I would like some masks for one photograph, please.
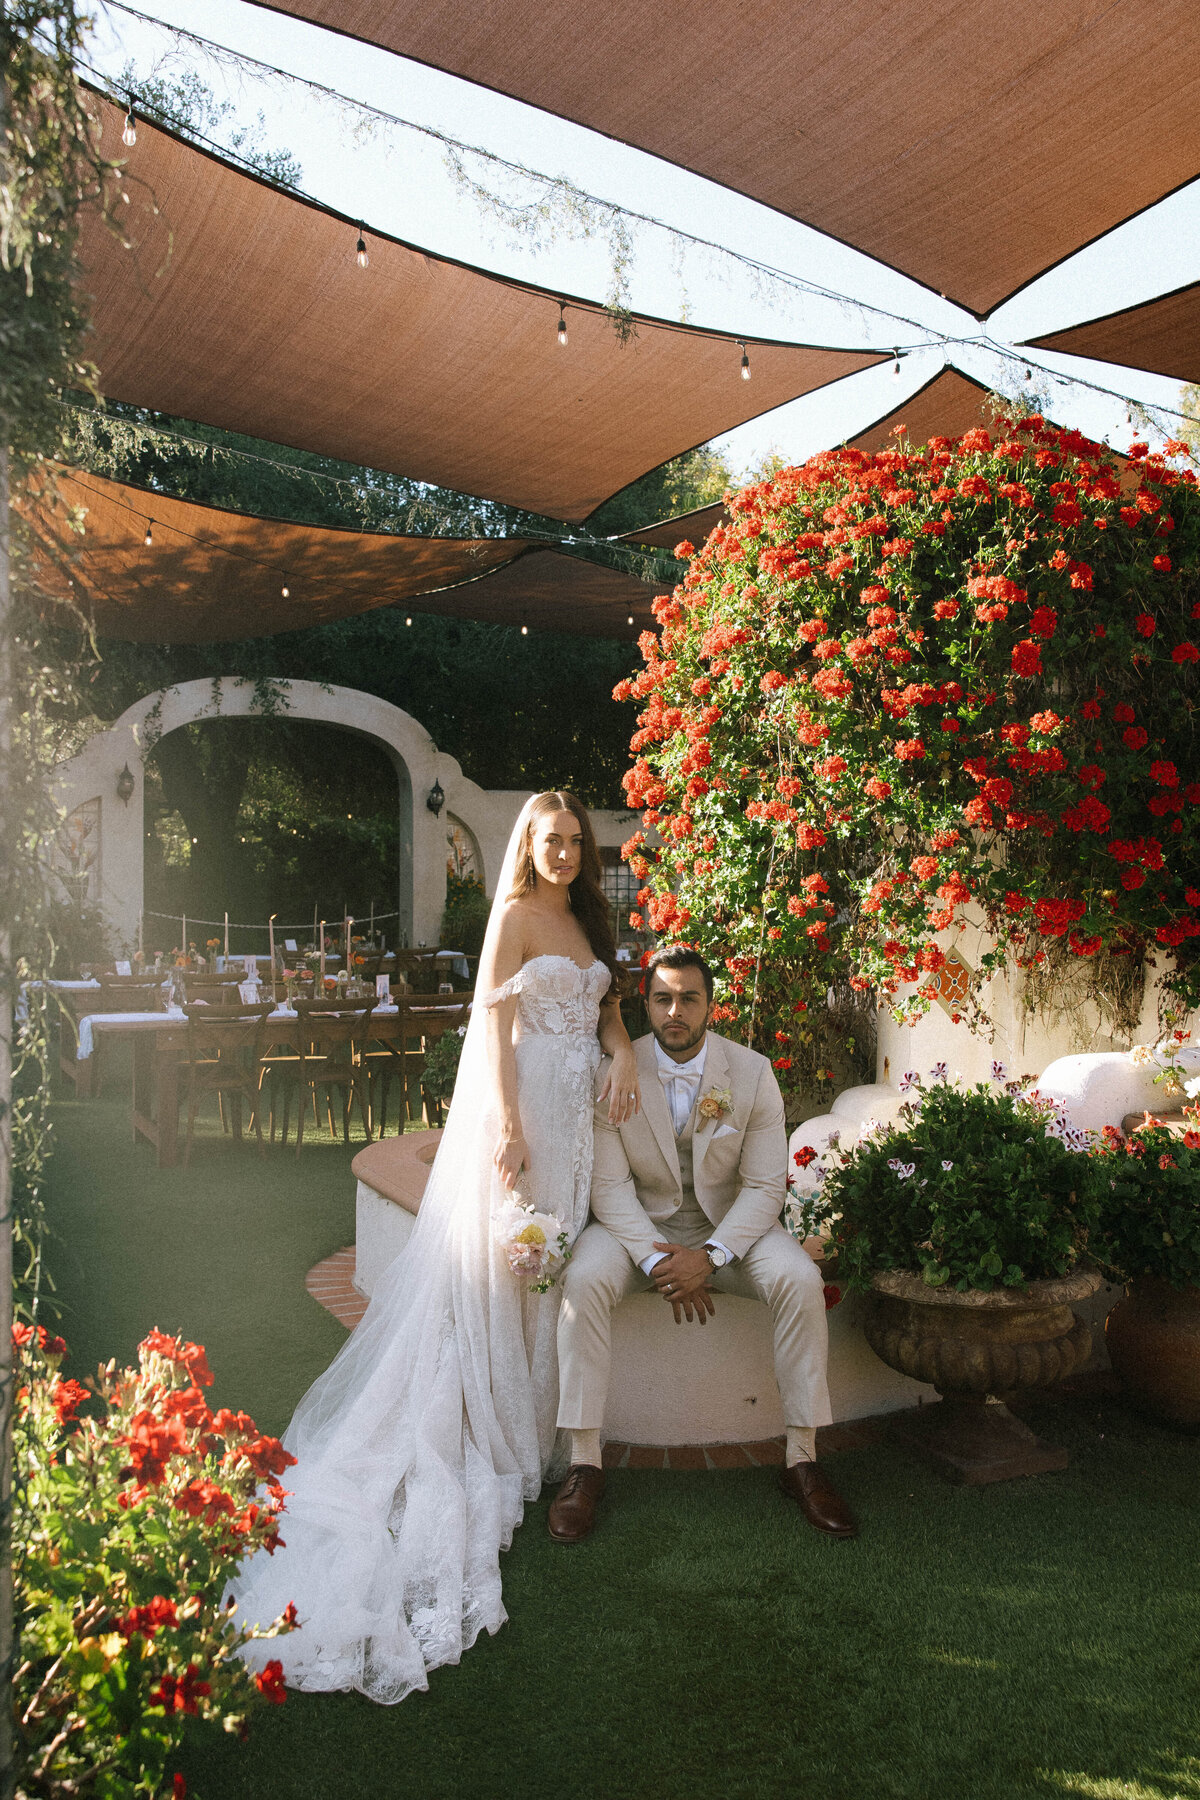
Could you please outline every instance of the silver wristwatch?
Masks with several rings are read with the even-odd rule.
[[[729,1263],[730,1259],[728,1252],[720,1245],[713,1243],[706,1243],[704,1248],[711,1267],[714,1271],[722,1269]]]

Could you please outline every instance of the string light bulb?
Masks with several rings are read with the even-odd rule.
[[[521,636],[528,636],[528,626],[523,624],[521,627]]]
[[[413,622],[411,616],[407,616],[405,620],[406,627],[411,627]]]
[[[560,316],[557,327],[557,341],[560,347],[566,347],[568,343],[568,334],[565,316],[565,303],[560,302]]]
[[[290,587],[285,583],[281,588],[281,597],[285,599],[290,597]]]
[[[144,546],[149,547],[152,545],[152,531],[153,521],[152,519],[147,522],[143,540]]]
[[[122,135],[122,142],[126,147],[131,148],[135,146],[137,140],[136,119],[132,99],[127,108]]]
[[[741,377],[745,382],[751,380],[751,367],[747,349],[744,341],[738,339],[742,352],[740,369]]]
[[[633,615],[628,615],[627,620],[627,625],[631,626],[635,623]]]
[[[893,348],[893,355],[892,380],[898,382],[901,377],[901,369],[900,352],[898,348]]]
[[[370,263],[362,227],[360,224],[356,248],[356,259],[359,269],[366,269]]]

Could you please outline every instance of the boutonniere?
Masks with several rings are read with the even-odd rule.
[[[701,1098],[698,1104],[698,1114],[703,1121],[713,1121],[718,1120],[733,1112],[731,1090],[713,1088]]]

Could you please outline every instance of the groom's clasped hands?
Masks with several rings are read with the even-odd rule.
[[[652,1269],[651,1277],[659,1294],[672,1305],[676,1323],[695,1320],[703,1325],[715,1309],[708,1283],[712,1265],[704,1248],[690,1248],[674,1243],[655,1241],[653,1249],[665,1253]]]

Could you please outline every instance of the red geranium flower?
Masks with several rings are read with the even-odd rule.
[[[77,1380],[71,1379],[57,1382],[51,1394],[51,1399],[59,1424],[65,1423],[75,1415],[79,1406],[87,1397],[87,1391]]]
[[[161,1705],[167,1714],[179,1712],[195,1715],[198,1711],[198,1700],[211,1694],[211,1684],[201,1678],[198,1666],[192,1662],[181,1679],[168,1672],[162,1674],[158,1687],[150,1691],[149,1698],[151,1705]]]
[[[283,1704],[286,1699],[286,1687],[284,1682],[282,1663],[277,1659],[271,1659],[255,1677],[257,1687],[267,1700],[274,1704]]]

